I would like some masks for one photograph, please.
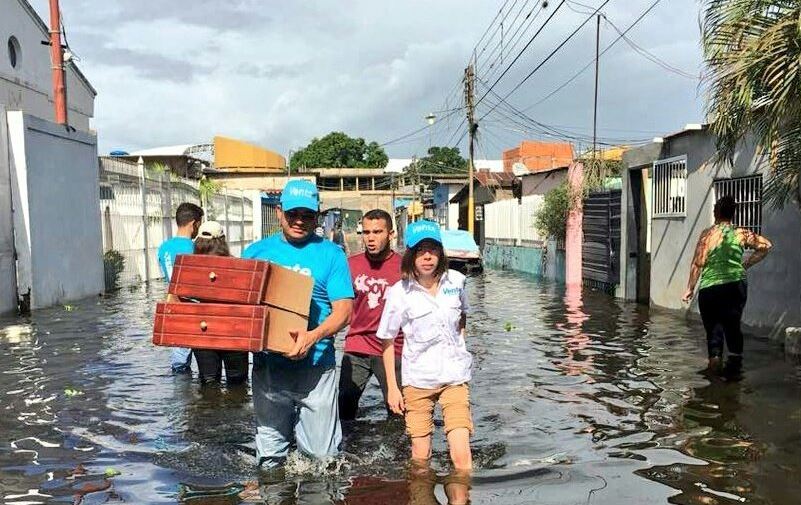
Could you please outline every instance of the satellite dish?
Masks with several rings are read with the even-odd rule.
[[[524,164],[519,162],[515,162],[512,167],[512,171],[515,176],[518,177],[529,174],[530,172],[528,168]]]

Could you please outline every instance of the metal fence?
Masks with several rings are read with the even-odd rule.
[[[201,205],[201,192],[197,181],[179,177],[164,171],[109,157],[101,157],[99,162],[100,202],[104,255],[104,265],[107,289],[133,285],[162,277],[157,258],[158,247],[166,240],[175,236],[177,228],[174,218],[177,207],[185,201]],[[253,202],[237,190],[224,190],[212,196],[204,207],[206,219],[217,220],[224,226],[232,254],[238,255],[244,246],[253,240]]]
[[[534,223],[536,214],[544,198],[542,195],[530,195],[522,198],[520,202],[516,199],[501,200],[484,205],[485,240],[490,243],[506,245],[523,245],[541,247],[545,238],[537,230]]]

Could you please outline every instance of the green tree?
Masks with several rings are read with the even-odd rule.
[[[375,142],[366,143],[364,138],[353,138],[342,132],[332,132],[321,138],[315,138],[305,147],[294,153],[290,160],[290,167],[294,170],[301,167],[312,168],[383,168],[388,163],[388,157],[382,147]]]
[[[443,147],[433,146],[428,149],[427,155],[419,160],[419,173],[424,174],[467,174],[467,161],[461,156],[459,148],[455,147]]]
[[[801,206],[801,188],[799,174],[801,166],[801,22],[801,0],[764,1],[760,0],[704,0],[705,12],[702,29],[702,40],[707,69],[708,94],[707,111],[711,119],[711,128],[717,137],[717,148],[720,159],[732,160],[737,147],[744,139],[753,137],[759,152],[768,154],[770,167],[765,187],[765,199],[779,208],[793,200]]]
[[[550,190],[545,196],[542,203],[534,216],[536,229],[547,238],[554,239],[564,239],[566,232],[566,223],[571,204],[571,197],[569,188],[566,181],[557,187]]]

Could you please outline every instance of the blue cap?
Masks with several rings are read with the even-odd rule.
[[[428,239],[435,241],[440,244],[442,244],[440,229],[439,225],[430,221],[418,221],[408,225],[405,232],[406,236],[406,247],[410,248],[414,247],[422,241]]]
[[[287,182],[281,194],[280,201],[282,210],[286,211],[298,208],[305,208],[315,211],[319,211],[319,194],[315,184],[307,180],[298,179],[294,179]]]

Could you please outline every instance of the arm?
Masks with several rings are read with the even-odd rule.
[[[460,318],[459,327],[460,333],[464,339],[465,337],[466,339],[466,327],[467,315],[463,312]]]
[[[391,411],[397,414],[402,414],[405,409],[402,394],[397,385],[397,379],[395,373],[395,352],[393,339],[382,340],[383,351],[382,349],[382,358],[386,376],[387,388],[387,402]]]
[[[332,263],[330,273],[324,282],[327,295],[331,301],[332,313],[313,330],[300,329],[289,333],[296,339],[295,347],[287,356],[292,359],[303,359],[314,344],[324,338],[335,334],[350,323],[353,307],[354,293],[348,264],[344,253],[339,251],[330,259]]]
[[[694,255],[686,291],[682,298],[685,303],[689,303],[691,301],[702,270],[706,261],[706,246],[708,231],[704,231],[698,241]]]
[[[766,238],[751,231],[743,230],[743,245],[754,250],[754,251],[748,258],[743,261],[743,265],[746,270],[763,260],[768,254],[773,247],[771,242]]]
[[[344,299],[332,302],[332,312],[321,324],[312,330],[302,330],[290,331],[290,333],[295,340],[295,347],[286,355],[291,359],[301,359],[305,358],[310,348],[319,341],[328,336],[334,335],[349,324],[352,312],[353,299]]]
[[[395,370],[395,358],[394,340],[397,336],[402,326],[406,321],[405,309],[402,308],[400,301],[400,293],[397,286],[393,286],[387,293],[386,303],[375,335],[382,341],[382,359],[387,380],[387,402],[392,412],[400,414],[404,411],[405,407],[400,389],[399,390]]]

